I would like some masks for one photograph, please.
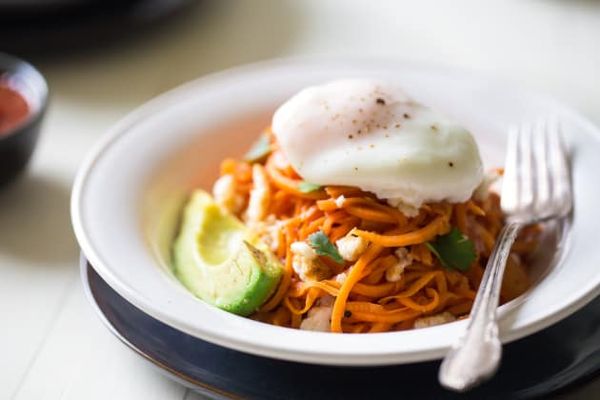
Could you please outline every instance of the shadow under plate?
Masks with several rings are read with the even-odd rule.
[[[117,294],[93,269],[82,256],[81,270],[88,297],[103,321],[114,334],[129,347],[161,369],[168,376],[193,389],[213,398],[282,399],[337,399],[386,398],[400,395],[404,398],[435,399],[512,399],[551,398],[551,394],[563,393],[567,389],[597,376],[600,369],[600,298],[596,299],[573,315],[540,332],[505,346],[502,365],[494,378],[482,386],[466,394],[460,395],[446,391],[437,383],[438,361],[383,367],[335,367],[304,364],[258,357],[225,348],[203,341],[172,328],[144,313]]]

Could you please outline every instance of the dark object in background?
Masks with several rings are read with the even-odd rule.
[[[0,0],[0,50],[27,56],[54,55],[93,48],[106,43],[116,42],[131,34],[138,33],[145,27],[169,17],[187,5],[195,3],[195,0]]]
[[[3,185],[15,178],[26,166],[33,152],[39,134],[40,126],[47,104],[48,90],[46,82],[42,75],[32,66],[26,62],[6,54],[0,53],[0,84],[11,89],[19,94],[19,98],[26,101],[25,115],[13,123],[0,133],[0,185]],[[14,96],[6,96],[6,101],[20,101]],[[16,104],[18,110],[12,112],[23,112],[21,105]],[[3,108],[0,104],[0,113]]]

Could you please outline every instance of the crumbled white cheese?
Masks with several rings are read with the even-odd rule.
[[[272,213],[266,217],[264,221],[245,221],[248,227],[254,232],[260,236],[263,241],[267,244],[270,249],[275,252],[279,247],[279,233],[283,228],[286,222],[278,220]]]
[[[244,197],[236,191],[234,177],[230,174],[225,174],[215,181],[213,188],[213,195],[217,204],[234,213],[240,212],[244,204]]]
[[[347,272],[343,272],[338,274],[335,276],[335,281],[339,283],[339,284],[343,284],[347,278]]]
[[[266,220],[265,224],[266,224],[266,236],[265,240],[273,251],[279,248],[280,242],[280,232],[283,228],[284,224],[283,222],[278,220],[274,215],[269,215]]]
[[[417,329],[429,327],[444,324],[450,322],[456,321],[456,317],[452,314],[446,311],[439,314],[434,315],[420,318],[416,319],[414,323],[414,328]]]
[[[308,279],[306,275],[306,271],[310,270],[311,268],[312,261],[298,255],[294,255],[292,259],[292,267],[295,272],[302,281],[307,281]]]
[[[332,310],[332,307],[326,306],[321,306],[317,307],[313,307],[308,313],[307,317],[301,322],[300,327],[301,330],[306,330],[328,332],[330,331],[330,322]]]
[[[411,256],[406,248],[398,248],[395,252],[395,256],[397,257],[398,261],[394,264],[386,269],[385,275],[387,282],[396,282],[400,280],[405,269],[408,266],[413,262],[412,256]]]
[[[416,217],[419,213],[419,206],[411,205],[406,203],[400,198],[389,198],[385,201],[391,206],[397,208],[401,212],[408,218]]]
[[[346,200],[344,195],[340,195],[335,199],[335,203],[338,208],[342,208]]]
[[[336,241],[336,244],[338,251],[344,260],[351,261],[357,260],[360,256],[366,249],[368,245],[368,241],[361,237],[353,234],[352,231],[344,237]]]
[[[309,244],[304,241],[297,241],[290,244],[290,248],[293,254],[300,256],[308,260],[314,260],[317,256],[315,251]]]
[[[267,215],[268,209],[271,197],[268,179],[266,172],[263,166],[259,164],[253,164],[252,169],[253,188],[250,193],[249,202],[246,212],[248,221],[262,221]]]
[[[318,260],[315,250],[305,242],[299,241],[291,244],[290,247],[293,254],[292,261],[292,266],[299,278],[303,281],[308,281],[313,280],[319,281],[331,277],[332,273],[330,267]]]

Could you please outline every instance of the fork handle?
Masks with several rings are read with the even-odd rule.
[[[490,377],[497,369],[500,361],[502,349],[498,336],[497,309],[504,271],[511,248],[523,224],[516,222],[508,222],[501,231],[497,242],[488,262],[471,311],[467,328],[463,334],[450,350],[442,362],[439,373],[439,382],[446,388],[461,392],[469,389]]]

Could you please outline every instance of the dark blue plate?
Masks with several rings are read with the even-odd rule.
[[[409,399],[517,399],[545,398],[597,376],[600,369],[600,298],[596,299],[572,316],[540,332],[505,346],[503,362],[497,375],[489,382],[467,394],[460,395],[446,391],[437,382],[438,361],[386,367],[340,367],[320,366],[275,360],[246,354],[211,344],[174,329],[144,313],[121,297],[82,259],[82,275],[90,300],[109,329],[125,344],[158,367],[170,377],[212,398],[285,399],[373,399],[386,398]]]

